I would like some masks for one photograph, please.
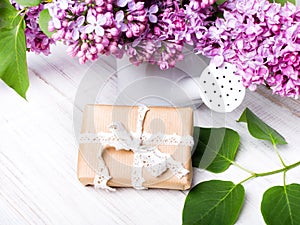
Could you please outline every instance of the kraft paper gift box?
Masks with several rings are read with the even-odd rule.
[[[94,185],[97,187],[112,190],[110,187],[133,187],[138,189],[149,188],[159,188],[185,190],[190,188],[192,179],[191,149],[193,145],[193,140],[192,136],[193,128],[193,112],[191,108],[156,107],[134,106],[89,105],[88,105],[84,109],[82,128],[79,142],[78,169],[78,177],[81,183],[85,185]]]

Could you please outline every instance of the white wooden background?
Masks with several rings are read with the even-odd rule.
[[[76,60],[68,57],[65,53],[65,48],[60,45],[52,49],[53,54],[48,57],[29,54],[28,58],[30,82],[31,84],[27,94],[28,101],[23,100],[1,82],[0,87],[0,215],[0,225],[50,224],[63,225],[71,224],[86,225],[134,224],[139,225],[153,224],[176,225],[181,224],[181,214],[187,192],[170,190],[153,190],[139,191],[129,188],[120,188],[114,193],[108,193],[104,191],[82,186],[76,177],[77,150],[78,146],[73,129],[73,119],[74,99],[79,83],[91,64],[79,65]],[[233,112],[225,115],[213,113],[204,106],[195,111],[195,125],[208,126],[226,126],[237,130],[241,136],[241,145],[237,157],[237,161],[244,166],[257,172],[280,168],[281,164],[269,143],[256,140],[249,135],[245,125],[234,122],[246,106],[286,137],[289,145],[279,148],[287,164],[300,160],[300,101],[272,96],[268,90],[261,88],[256,92],[247,92],[246,98],[241,106]],[[245,184],[246,194],[245,204],[237,224],[244,225],[253,224],[257,225],[264,224],[260,211],[260,202],[264,191],[269,187],[275,185],[283,185],[282,174],[251,180]],[[211,179],[223,179],[238,182],[247,177],[246,173],[232,165],[226,172],[216,175],[200,169],[194,169],[194,184]],[[300,167],[288,172],[287,179],[288,183],[296,182],[300,183]],[[75,108],[75,113],[81,113],[80,108]],[[108,63],[112,58],[104,58]]]

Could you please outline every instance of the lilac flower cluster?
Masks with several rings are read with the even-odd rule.
[[[145,62],[156,64],[163,70],[175,66],[176,62],[183,59],[182,49],[185,43],[194,47],[195,52],[211,58],[218,66],[225,62],[230,62],[237,66],[237,75],[242,76],[243,84],[251,90],[255,90],[257,85],[264,84],[270,87],[278,95],[298,98],[300,91],[300,10],[290,3],[285,4],[284,6],[264,0],[227,0],[224,4],[211,6],[216,0],[87,0],[51,0],[43,3],[36,7],[29,8],[26,15],[26,37],[29,50],[49,54],[49,45],[55,41],[61,41],[68,46],[67,53],[73,57],[78,57],[81,64],[98,59],[100,55],[113,55],[120,59],[124,54],[128,55],[131,62],[136,65]],[[40,31],[37,21],[40,12],[43,8],[47,8],[51,16],[48,29],[55,32],[50,40]]]
[[[44,9],[44,5],[40,4],[39,6],[31,7],[26,11],[25,20],[26,26],[25,31],[27,47],[27,50],[38,54],[42,53],[45,55],[49,55],[50,53],[50,45],[54,43],[52,39],[47,37],[41,30],[38,24],[38,20],[40,12]],[[11,1],[12,5],[17,9],[22,11],[23,7],[19,5],[14,1]]]
[[[60,1],[58,0],[46,5],[52,18],[49,24],[49,30],[52,31],[56,30],[52,37],[56,41],[62,41],[69,46],[67,50],[68,54],[73,57],[79,57],[79,62],[82,64],[89,60],[93,61],[97,59],[99,54],[103,54],[107,55],[111,53],[118,57],[122,57],[122,50],[118,47],[119,31],[120,33],[114,18],[112,0],[105,1],[101,0],[91,1],[93,0],[79,1],[66,0]]]
[[[180,0],[149,1],[129,0],[90,0],[80,1],[64,0],[62,1],[54,0],[45,6],[49,9],[52,19],[49,24],[49,31],[56,31],[52,38],[56,41],[62,41],[69,46],[68,50],[68,54],[74,57],[78,57],[80,63],[84,63],[88,60],[96,60],[101,54],[104,55],[112,54],[119,58],[125,53],[129,56],[131,62],[137,65],[143,62],[147,62],[156,64],[162,69],[166,69],[175,66],[176,62],[183,59],[182,51],[184,43],[192,44],[190,29],[186,21],[190,20],[186,16],[186,12],[185,7],[197,10],[210,4],[214,3],[215,0],[199,0],[187,1],[183,4]]]
[[[274,93],[285,96],[298,98],[300,91],[300,75],[299,71],[300,67],[300,9],[289,3],[285,4],[284,6],[264,0],[238,0],[229,0],[218,8],[225,18],[218,18],[211,21],[207,21],[203,28],[201,33],[195,42],[194,41],[196,50],[203,54],[212,58],[216,63],[220,65],[225,61],[237,65],[238,70],[236,75],[241,75],[243,80],[243,84],[251,90],[255,90],[257,85],[264,84],[270,87]],[[206,23],[210,23],[209,27]]]

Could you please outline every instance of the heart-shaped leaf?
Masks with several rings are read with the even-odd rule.
[[[300,184],[291,184],[286,186],[276,186],[269,189],[264,193],[261,205],[261,211],[265,221],[269,225],[295,225],[300,224]]]
[[[246,108],[239,119],[238,122],[246,122],[248,125],[248,129],[251,135],[256,138],[259,139],[266,140],[270,141],[273,145],[282,144],[287,144],[286,139],[275,130],[265,123],[250,110],[251,109]]]
[[[193,187],[186,198],[184,207],[183,212],[183,225],[230,225],[234,224],[238,217],[244,201],[244,197],[245,193],[244,187],[240,184],[235,185],[235,184],[229,181],[211,180],[199,184]]]
[[[36,6],[40,4],[41,2],[41,0],[15,0],[15,2],[16,2],[20,5],[26,7]]]
[[[54,32],[50,32],[48,29],[48,25],[50,20],[51,20],[51,17],[49,13],[48,9],[45,9],[41,11],[39,17],[38,21],[40,28],[43,32],[44,33],[49,37],[51,37]]]
[[[195,147],[194,152],[192,158],[192,162],[194,167],[204,168],[205,169],[215,173],[219,173],[225,171],[230,165],[235,158],[240,141],[240,137],[238,133],[232,129],[226,128],[207,128],[195,127],[194,130]]]
[[[25,25],[24,19],[17,15],[14,20],[18,23],[15,25],[16,22],[13,22],[12,26],[0,28],[0,50],[1,48],[0,57],[0,77],[5,83],[16,91],[20,95],[24,98],[26,98],[26,92],[28,88],[29,84],[27,67],[26,58],[26,43],[24,31]]]

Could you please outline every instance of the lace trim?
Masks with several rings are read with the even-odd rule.
[[[162,145],[172,145],[189,146],[193,146],[194,142],[193,137],[189,136],[180,136],[176,134],[173,134],[169,135],[161,133],[153,134],[145,132],[144,132],[141,137],[141,144],[144,145],[149,145],[153,146]],[[82,133],[79,137],[79,142],[83,144],[88,143],[99,143],[103,145],[112,145],[112,143],[118,143],[121,139],[117,137],[112,133],[111,133],[100,132],[96,134],[94,133]],[[135,138],[139,138],[138,133],[134,132],[130,132],[131,136]]]
[[[116,148],[116,150],[125,149],[123,150],[133,151],[134,157],[131,179],[132,186],[137,189],[146,189],[143,186],[144,179],[142,173],[144,167],[152,176],[157,177],[164,173],[168,169],[170,169],[174,175],[180,179],[190,172],[184,168],[181,163],[173,159],[170,154],[160,152],[157,146],[160,145],[178,145],[193,146],[194,142],[192,136],[180,136],[175,134],[167,135],[161,133],[153,134],[143,132],[143,125],[144,119],[149,108],[144,106],[138,108],[138,116],[136,133],[127,131],[121,122],[113,122],[109,127],[110,133],[101,132],[96,134],[92,133],[87,133],[81,134],[79,142],[83,144],[88,143],[100,143],[101,145],[99,151],[98,162],[98,166],[94,180],[94,186],[97,188],[101,188],[110,191],[116,190],[111,188],[106,184],[111,178],[108,170],[102,157],[102,151],[107,146],[111,146]]]
[[[94,187],[97,188],[105,189],[109,191],[115,191],[115,189],[111,188],[107,185],[107,182],[111,179],[111,175],[110,177],[109,172],[102,157],[103,148],[101,146],[100,149],[98,157],[97,157],[99,161],[98,162],[98,166],[96,171],[96,175],[94,178]]]

